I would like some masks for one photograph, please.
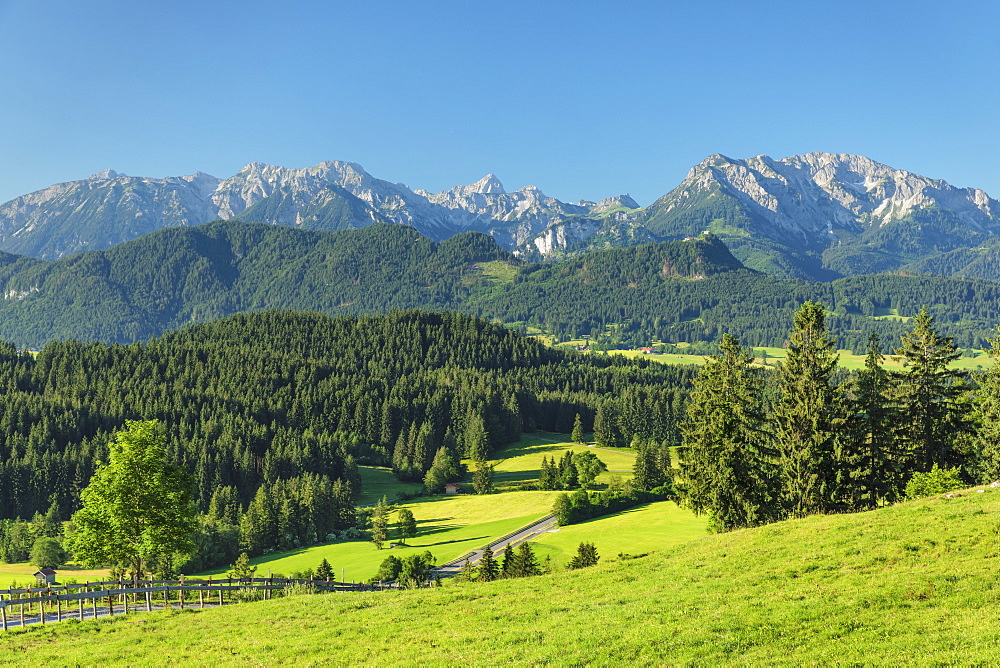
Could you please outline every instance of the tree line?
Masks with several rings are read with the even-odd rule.
[[[820,303],[806,302],[795,314],[786,360],[773,375],[751,366],[752,356],[732,335],[723,335],[719,354],[709,360],[694,383],[683,425],[680,473],[676,488],[683,502],[698,513],[706,513],[717,531],[745,527],[808,514],[865,510],[899,500],[912,477],[938,469],[952,469],[967,482],[993,480],[1000,475],[1000,456],[996,436],[1000,402],[1000,366],[973,377],[948,365],[960,356],[952,337],[942,336],[926,308],[918,312],[892,352],[904,362],[902,372],[884,369],[884,353],[878,337],[870,337],[865,368],[847,380],[837,370],[836,342],[826,329],[826,311]],[[1000,355],[1000,338],[993,337],[991,355]]]

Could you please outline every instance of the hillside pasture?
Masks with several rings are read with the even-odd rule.
[[[614,449],[597,447],[570,442],[565,434],[538,432],[534,434],[525,434],[519,441],[495,452],[491,460],[498,476],[498,482],[508,480],[534,480],[538,478],[543,457],[550,459],[560,459],[567,450],[574,452],[592,452],[607,465],[609,471],[601,474],[596,481],[598,485],[606,484],[613,475],[625,479],[631,477],[636,455],[628,448]]]
[[[1000,490],[963,490],[956,499],[928,498],[864,513],[817,516],[702,537],[638,559],[603,559],[596,567],[530,578],[483,583],[446,582],[443,587],[425,590],[298,596],[204,611],[143,613],[95,622],[54,624],[0,634],[0,655],[30,665],[264,664],[467,665],[576,665],[857,664],[988,665],[1000,663],[1000,628],[997,624],[997,518],[1000,514]]]
[[[616,559],[619,553],[634,555],[659,551],[706,536],[708,523],[706,517],[701,517],[669,500],[648,504],[591,520],[554,529],[532,541],[536,554],[542,557],[549,556],[556,565],[566,563],[576,552],[578,545],[584,541],[593,543],[602,559]]]

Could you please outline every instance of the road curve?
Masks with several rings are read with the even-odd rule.
[[[558,525],[554,515],[549,514],[509,535],[487,544],[493,550],[495,558],[499,558],[508,548],[516,546],[549,531]],[[454,576],[461,572],[466,560],[473,566],[480,562],[485,547],[478,549],[435,568],[431,574],[432,578],[436,573],[442,578]]]

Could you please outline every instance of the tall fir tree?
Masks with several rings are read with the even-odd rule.
[[[520,547],[517,554],[516,569],[515,573],[517,577],[528,577],[541,574],[542,570],[540,565],[529,542],[523,542]]]
[[[384,544],[388,539],[388,515],[389,511],[387,499],[384,495],[377,503],[373,511],[371,519],[371,542],[375,545],[377,549],[381,550]]]
[[[584,443],[585,434],[580,413],[576,413],[575,416],[571,436],[572,441],[576,443]]]
[[[660,466],[658,453],[653,442],[643,439],[636,435],[633,439],[631,447],[636,450],[636,458],[633,467],[633,477],[632,482],[635,488],[646,491],[653,489],[663,484],[664,480]]]
[[[490,546],[485,546],[479,563],[477,581],[486,582],[496,580],[500,574],[500,570]]]
[[[1000,480],[1000,326],[997,335],[989,339],[990,347],[986,352],[994,361],[994,365],[978,377],[978,388],[975,393],[971,417],[975,427],[974,435],[971,440],[971,449],[975,456],[973,475],[981,484]]]
[[[680,460],[683,483],[681,490],[682,502],[698,514],[708,514],[713,529],[720,531],[763,524],[777,518],[778,473],[765,424],[761,400],[761,385],[759,377],[750,366],[752,358],[731,335],[725,334],[720,344],[720,353],[709,358],[696,379],[688,402],[686,418],[681,425],[682,441]]]
[[[855,445],[847,452],[841,452],[839,458],[844,465],[838,469],[838,485],[843,503],[851,510],[871,509],[886,503],[892,503],[899,499],[902,492],[902,453],[896,444],[894,426],[898,420],[898,413],[890,399],[892,384],[889,374],[883,366],[884,356],[877,336],[873,334],[870,338],[864,369],[859,371],[853,383],[853,411],[848,432]]]
[[[832,511],[838,507],[838,470],[843,463],[838,456],[848,442],[845,433],[847,410],[841,390],[833,384],[832,377],[839,359],[834,340],[827,335],[824,306],[818,303],[806,301],[796,313],[785,361],[780,369],[781,395],[773,414],[775,438],[780,458],[783,483],[783,494],[790,514],[800,517],[811,513]]]
[[[962,437],[972,431],[968,413],[971,406],[962,399],[968,389],[964,372],[947,367],[961,356],[951,337],[940,336],[933,326],[933,320],[925,306],[913,319],[913,330],[903,335],[900,347],[893,351],[903,361],[903,371],[897,374],[897,399],[902,411],[900,432],[909,451],[912,471],[929,472],[935,463],[945,469],[963,465],[966,459],[956,446]]]

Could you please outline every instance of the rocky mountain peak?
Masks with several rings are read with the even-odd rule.
[[[100,181],[113,179],[125,175],[109,168],[91,175],[85,180],[90,181]]]

